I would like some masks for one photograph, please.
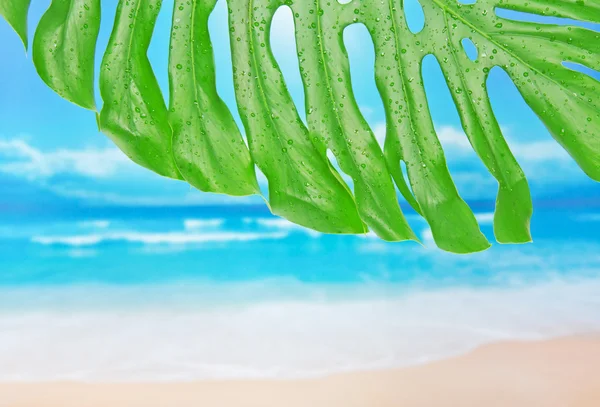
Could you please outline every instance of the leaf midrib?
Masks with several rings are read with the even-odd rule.
[[[254,4],[254,0],[248,0],[248,7],[247,22],[246,26],[249,39],[249,45],[252,57],[253,65],[252,69],[256,72],[257,86],[260,93],[260,101],[268,114],[266,115],[273,128],[276,133],[276,137],[275,138],[281,147],[285,147],[283,142],[281,133],[277,125],[273,119],[273,112],[268,103],[266,94],[264,91],[264,86],[263,79],[257,70],[260,65],[255,48],[252,23],[252,19],[253,15],[252,11]],[[288,158],[288,162],[295,166],[295,162]]]
[[[193,109],[200,115],[202,115],[203,111],[200,106],[201,100],[205,99],[200,97],[200,91],[204,92],[199,84],[202,82],[198,80],[196,65],[196,47],[195,43],[197,26],[196,21],[196,13],[199,0],[192,0],[191,17],[189,31],[189,47],[191,66],[192,79],[193,83],[192,85],[195,101]],[[208,150],[208,155],[212,157],[218,157],[217,150],[211,137],[203,137],[202,141]],[[204,133],[208,135],[208,128],[204,120],[197,120],[196,122]],[[211,189],[214,185],[214,181],[202,172],[199,173]],[[175,7],[177,7],[177,2],[175,2]],[[181,118],[182,122],[185,119]]]
[[[322,39],[324,37],[322,28],[321,19],[317,12],[317,33],[319,37],[318,44],[319,42],[319,50],[322,59],[326,86],[329,98],[333,106],[333,111],[339,129],[343,131],[342,121],[335,104],[336,99],[331,84],[331,75],[329,71]],[[354,156],[351,152],[347,152],[355,168],[358,169],[359,165]],[[350,150],[346,137],[343,137],[344,143],[346,150]],[[314,0],[318,11],[320,8],[320,0]],[[374,193],[369,183],[365,183],[367,189]]]
[[[134,23],[134,27],[132,28],[131,33],[128,44],[127,55],[127,63],[129,68],[131,66],[130,61],[133,59],[131,59],[133,40],[135,36],[133,33],[136,29],[137,25],[137,19],[141,5],[141,4],[143,0],[137,0],[137,3],[135,7],[133,18]]]
[[[197,5],[199,0],[192,0],[192,5],[190,27],[190,51],[191,67],[193,78],[193,91],[196,102],[194,110],[201,114],[200,105],[200,99],[198,90],[199,86],[196,74],[196,60],[195,43],[194,43],[196,36],[196,13]],[[204,141],[209,147],[211,156],[216,156],[211,137],[204,137]],[[207,133],[207,126],[205,125],[203,120],[199,120],[200,127]],[[202,174],[203,178],[205,178],[208,184],[213,184],[213,182]]]
[[[194,43],[195,35],[195,30],[196,26],[195,19],[197,3],[198,0],[192,0],[191,18],[190,25],[189,35],[190,43],[190,53],[191,67],[193,79],[193,89],[195,100],[199,103],[200,100],[198,92],[196,72],[196,59]],[[177,6],[177,1],[174,5]]]
[[[458,61],[457,56],[457,52],[456,48],[449,42],[450,55],[451,53],[455,66],[460,67],[461,65]],[[466,89],[469,88],[463,70],[459,68],[457,69],[462,86]],[[500,175],[501,181],[507,185],[510,185],[510,182],[507,178],[503,171],[497,171]],[[448,16],[444,12],[444,22],[447,29],[449,37],[453,36],[452,35],[449,26]],[[467,96],[467,99],[473,111],[476,112],[475,104],[470,96]],[[488,138],[484,136],[482,139],[484,140],[490,151],[494,151],[490,142]],[[478,117],[477,123],[479,127],[483,134],[485,134],[485,130],[482,125]]]
[[[409,92],[407,91],[406,78],[404,74],[403,63],[402,65],[403,58],[399,55],[398,62],[401,67],[402,68],[397,71],[401,79],[402,91],[403,94],[407,99],[409,122],[411,130],[413,134],[419,134],[414,125],[412,110],[412,106],[416,105],[411,97]],[[388,5],[391,17],[392,15],[391,22],[394,31],[394,41],[397,53],[400,53],[401,47],[401,43],[399,35],[400,31],[396,19],[396,14],[397,12],[392,0],[388,0]],[[415,138],[414,138],[418,147],[421,157],[423,153],[420,140],[416,137]],[[401,159],[406,161],[402,147],[401,149]]]
[[[71,12],[72,14],[73,2],[76,0],[70,0],[69,3],[64,24],[61,24],[59,28],[60,34],[60,38],[62,46],[61,49],[62,58],[58,60],[62,67],[64,72],[65,65],[61,62],[69,60],[66,56],[66,47],[64,46],[66,42],[66,32],[68,27],[68,23],[70,20]]]
[[[138,0],[135,7],[133,19],[134,25],[131,30],[131,34],[129,39],[127,53],[127,65],[129,69],[129,85],[126,91],[130,92],[131,86],[131,82],[135,82],[132,79],[132,66],[131,62],[132,60],[131,55],[132,53],[134,33],[137,27],[137,19],[141,6],[142,0]],[[137,131],[131,131],[135,138],[139,137],[139,133],[137,130],[137,125],[133,119],[134,115],[131,113],[129,120],[129,125],[130,129],[134,129]]]

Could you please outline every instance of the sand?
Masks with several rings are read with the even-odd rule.
[[[351,373],[316,379],[280,381],[210,381],[186,383],[124,383],[120,384],[100,383],[0,383],[0,406],[5,407],[189,407],[401,407],[600,407],[600,336],[591,336],[529,343],[502,343],[482,347],[467,355],[410,368],[386,371]]]

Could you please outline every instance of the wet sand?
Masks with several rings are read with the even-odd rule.
[[[489,345],[463,356],[405,369],[344,374],[321,378],[301,380],[209,381],[183,383],[0,383],[0,407],[7,407],[210,407],[447,407],[600,407],[600,335],[537,342],[511,342]]]

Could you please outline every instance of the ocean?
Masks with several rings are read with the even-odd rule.
[[[424,243],[385,243],[372,236],[330,236],[308,231],[260,210],[226,207],[189,209],[133,208],[126,210],[89,210],[70,214],[2,217],[0,230],[0,381],[82,380],[87,381],[178,381],[233,378],[282,378],[311,377],[338,372],[409,366],[460,354],[487,343],[508,340],[533,340],[600,331],[600,211],[538,208],[531,223],[535,244],[494,246],[487,252],[465,256],[447,254],[434,247],[428,226],[414,214],[407,218]],[[491,212],[476,213],[484,232],[493,240]]]

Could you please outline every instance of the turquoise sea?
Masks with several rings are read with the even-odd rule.
[[[452,255],[435,249],[427,225],[413,214],[408,218],[424,243],[385,243],[372,236],[326,236],[303,229],[270,215],[263,208],[232,206],[196,208],[109,208],[62,213],[3,216],[0,226],[0,375],[0,380],[189,380],[206,378],[314,376],[337,371],[403,366],[454,355],[488,342],[511,339],[536,339],[600,331],[600,210],[585,207],[575,210],[540,204],[532,223],[535,244],[516,246],[495,245],[490,251],[469,256]],[[484,205],[477,214],[484,232],[492,239],[492,215]]]

